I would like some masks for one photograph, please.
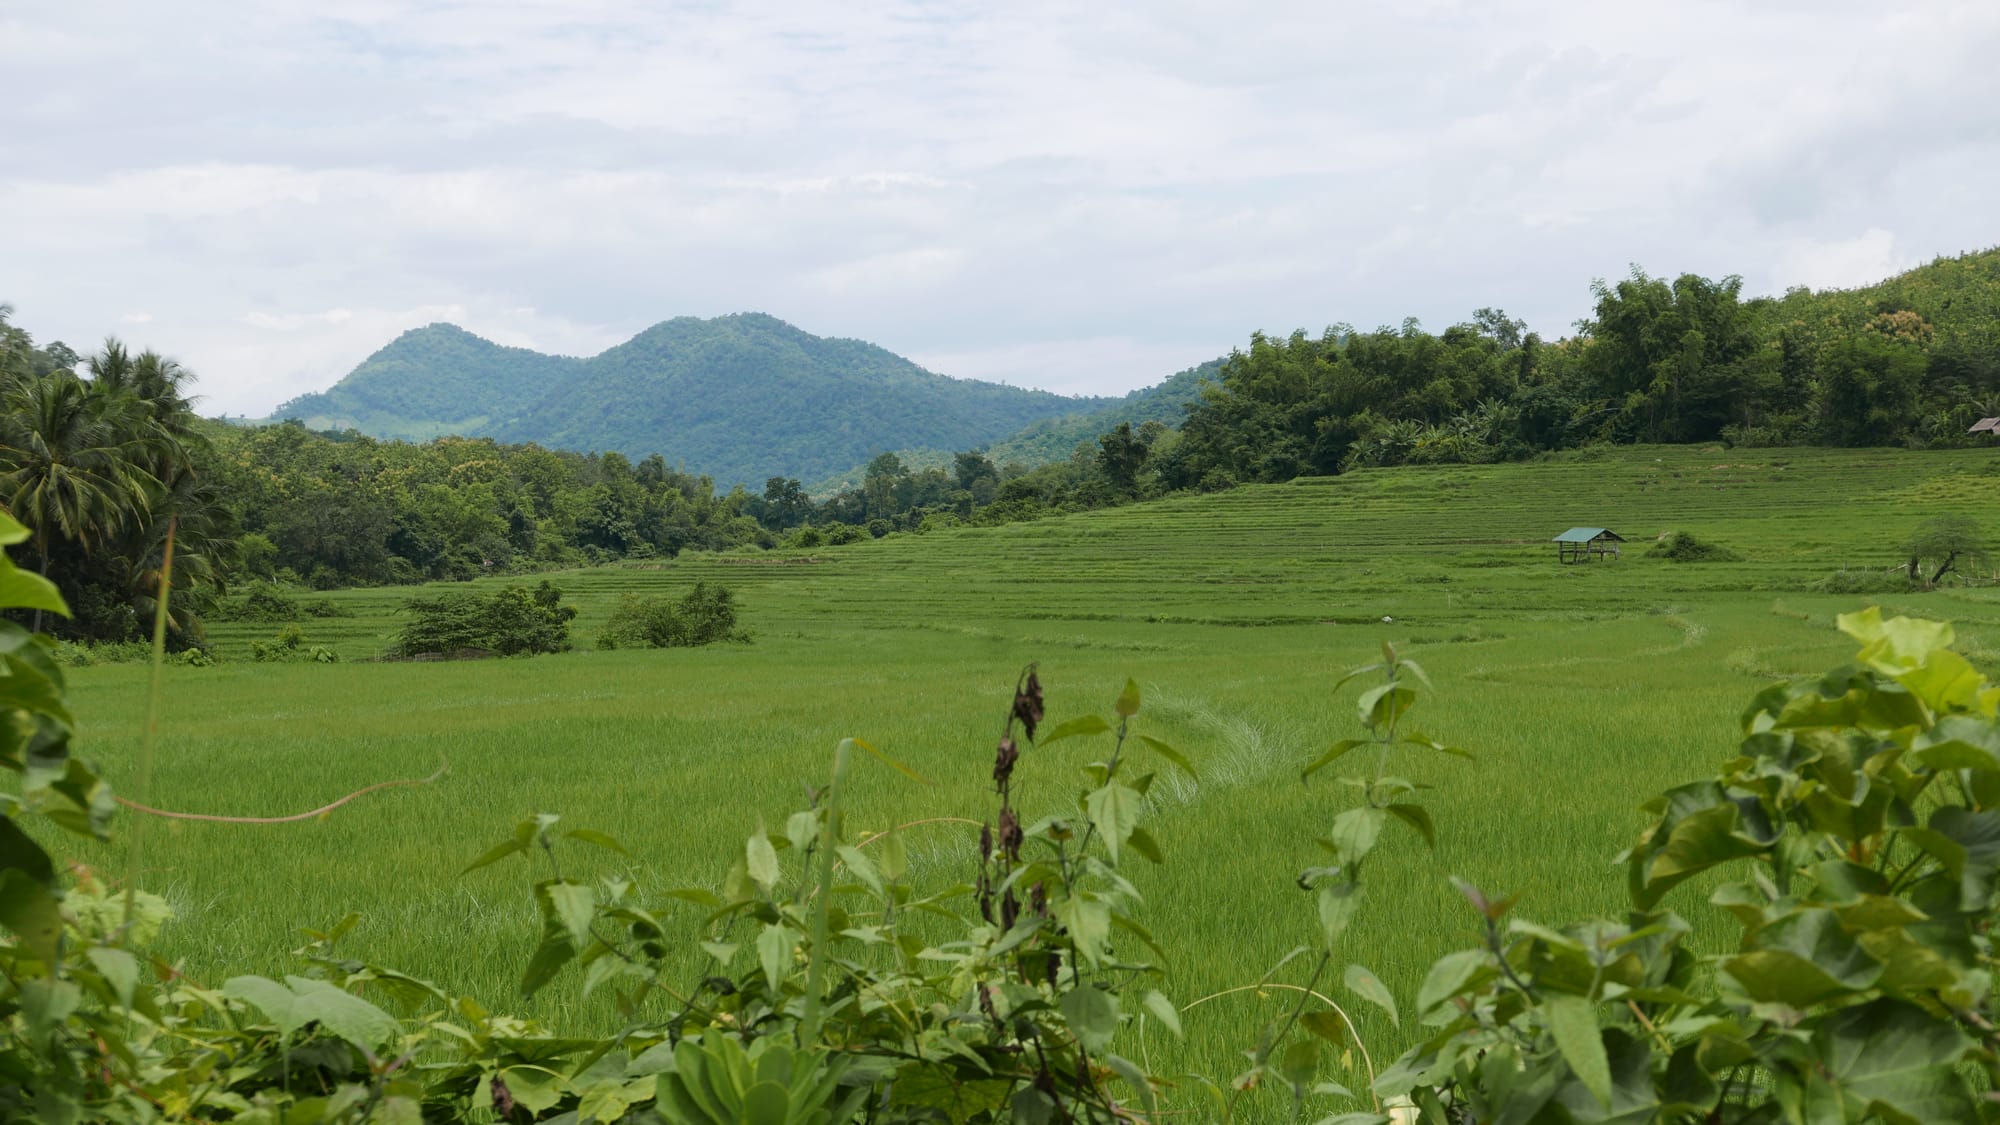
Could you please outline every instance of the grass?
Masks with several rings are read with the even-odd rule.
[[[1196,760],[1200,782],[1161,781],[1151,821],[1169,864],[1140,874],[1144,919],[1175,954],[1165,991],[1182,1003],[1247,982],[1317,932],[1311,902],[1291,881],[1352,792],[1324,775],[1302,786],[1297,771],[1330,741],[1358,734],[1352,696],[1331,685],[1388,640],[1423,663],[1436,683],[1411,720],[1480,756],[1403,760],[1395,771],[1429,783],[1439,847],[1396,835],[1371,863],[1369,900],[1347,939],[1345,959],[1369,965],[1407,1005],[1431,960],[1474,939],[1473,916],[1446,883],[1452,873],[1521,897],[1520,913],[1548,924],[1623,910],[1622,880],[1609,861],[1642,823],[1637,803],[1665,786],[1708,774],[1734,747],[1736,714],[1764,682],[1830,668],[1849,652],[1832,617],[1865,604],[1958,621],[1965,651],[1990,668],[2000,644],[2000,592],[1989,586],[1859,599],[1811,592],[1831,572],[1886,572],[1899,542],[1923,518],[1984,503],[2000,474],[1996,453],[1642,448],[1521,465],[1373,471],[996,528],[897,537],[808,553],[701,557],[562,573],[585,645],[624,592],[677,593],[701,578],[734,587],[754,645],[443,664],[362,663],[385,648],[407,589],[334,592],[356,616],[302,621],[310,642],[331,645],[351,662],[328,666],[248,664],[248,643],[277,625],[218,624],[219,667],[169,669],[151,803],[190,811],[266,815],[309,809],[375,780],[426,775],[446,756],[452,772],[436,786],[375,794],[323,820],[271,829],[173,822],[149,826],[145,882],[179,910],[162,950],[198,978],[290,968],[300,929],[364,912],[345,949],[513,1009],[579,1025],[608,1025],[608,1008],[579,1000],[574,975],[528,1005],[511,998],[537,931],[518,860],[462,877],[456,872],[522,816],[548,810],[622,838],[646,886],[713,884],[758,821],[776,826],[822,780],[837,739],[858,734],[942,783],[932,791],[863,763],[848,822],[861,831],[930,816],[988,817],[991,747],[1017,669],[1039,660],[1053,721],[1109,706],[1128,675],[1143,685],[1142,726]],[[71,673],[85,750],[120,781],[136,767],[147,671],[111,665]],[[1199,1007],[1175,1065],[1226,1076],[1285,995],[1242,992]],[[1072,742],[1025,755],[1016,798],[1029,816],[1066,807],[1097,748]],[[957,882],[973,854],[968,830],[947,824],[911,830],[915,879]],[[1575,524],[1607,525],[1631,539],[1622,560],[1560,568],[1548,537]],[[1694,567],[1643,557],[1649,540],[1683,529],[1740,557]],[[1350,1006],[1379,1064],[1409,1037],[1363,1005]],[[1701,923],[1701,891],[1689,887],[1668,901]],[[605,853],[571,860],[608,873],[626,864]],[[104,847],[82,858],[104,865],[123,853]]]

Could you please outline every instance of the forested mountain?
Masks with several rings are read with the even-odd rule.
[[[328,391],[303,395],[280,406],[272,417],[301,420],[310,429],[328,431],[352,429],[375,436],[419,440],[450,434],[483,434],[535,407],[544,397],[575,382],[585,361],[495,344],[453,325],[435,324],[408,331],[369,357]]]
[[[1158,384],[1134,390],[1097,409],[1033,422],[1009,436],[986,447],[985,454],[995,465],[1034,468],[1070,458],[1080,444],[1093,444],[1099,436],[1123,423],[1138,427],[1149,421],[1177,428],[1185,413],[1186,406],[1199,398],[1203,384],[1217,380],[1225,360],[1220,358],[1174,374]],[[956,450],[908,448],[894,451],[902,463],[913,471],[951,466]],[[867,463],[858,463],[842,473],[808,483],[808,492],[819,497],[860,486],[866,475]]]
[[[766,314],[747,313],[708,319],[677,317],[589,359],[568,359],[494,345],[453,326],[436,325],[408,333],[374,355],[333,388],[280,406],[274,418],[297,418],[315,429],[353,428],[375,436],[422,437],[451,433],[580,450],[615,451],[636,457],[656,452],[727,485],[780,475],[815,480],[862,462],[887,448],[964,448],[998,441],[1033,421],[1094,410],[1115,400],[1072,397],[938,375],[871,343],[814,336]]]

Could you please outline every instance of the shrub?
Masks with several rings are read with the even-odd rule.
[[[806,526],[798,529],[789,539],[788,546],[798,549],[810,549],[819,547],[825,544],[826,540],[818,527]]]
[[[269,582],[260,582],[251,586],[229,616],[239,620],[279,622],[293,620],[301,614],[297,600],[281,587]]]
[[[1677,531],[1657,542],[1647,552],[1647,557],[1662,558],[1675,563],[1721,562],[1740,561],[1741,555],[1720,545],[1698,539],[1691,533],[1684,531]]]
[[[862,528],[850,524],[836,523],[827,527],[827,544],[837,546],[858,542],[868,537],[868,533]]]
[[[693,647],[727,640],[748,641],[747,635],[737,631],[734,595],[728,588],[699,582],[677,602],[660,596],[625,595],[598,637],[597,646],[603,650],[625,647]]]
[[[1908,593],[1918,589],[1900,568],[1893,571],[1845,570],[1833,573],[1813,583],[1810,588],[1812,592],[1843,595],[1870,595],[1890,593]]]
[[[409,657],[476,650],[506,656],[565,651],[571,647],[570,624],[577,611],[561,601],[563,592],[545,579],[532,591],[518,585],[491,592],[455,591],[434,597],[409,599],[402,610],[412,618],[398,636],[391,655]]]

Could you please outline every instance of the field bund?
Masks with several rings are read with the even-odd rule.
[[[497,1008],[605,1026],[609,1004],[579,1001],[580,975],[564,978],[529,1006],[511,998],[538,931],[518,860],[462,877],[456,872],[524,815],[547,810],[621,838],[645,886],[713,885],[758,819],[776,827],[824,775],[836,739],[860,735],[941,783],[928,791],[884,769],[860,769],[849,825],[866,831],[929,816],[989,817],[991,746],[1020,665],[1039,660],[1052,722],[1109,706],[1128,675],[1145,691],[1139,728],[1178,746],[1202,771],[1198,784],[1162,775],[1149,821],[1169,863],[1141,882],[1144,920],[1174,956],[1164,990],[1181,1004],[1257,977],[1291,948],[1317,940],[1312,904],[1291,880],[1322,857],[1313,840],[1355,796],[1326,774],[1302,786],[1298,771],[1331,741],[1358,735],[1352,695],[1331,685],[1388,640],[1423,663],[1437,687],[1411,716],[1423,731],[1478,753],[1478,761],[1409,756],[1392,771],[1436,786],[1422,795],[1440,826],[1437,851],[1391,828],[1345,948],[1407,1003],[1431,960],[1474,939],[1473,917],[1446,876],[1521,895],[1520,915],[1548,924],[1623,911],[1622,878],[1609,862],[1642,823],[1636,804],[1665,786],[1705,775],[1735,747],[1735,717],[1768,681],[1823,671],[1849,654],[1832,616],[1867,605],[1956,621],[1962,651],[1991,673],[2000,655],[2000,586],[1980,584],[1918,595],[1836,596],[1811,592],[1836,571],[1882,576],[1921,519],[1951,512],[2000,525],[2000,453],[1640,448],[1519,465],[1369,471],[1002,527],[894,537],[842,547],[629,564],[553,575],[581,611],[575,636],[584,648],[622,593],[680,593],[699,578],[735,589],[753,645],[439,664],[359,663],[386,648],[409,588],[333,592],[356,617],[302,620],[310,643],[329,644],[351,662],[328,666],[250,664],[247,645],[276,624],[219,624],[212,631],[226,664],[170,670],[152,805],[197,812],[272,815],[312,808],[372,782],[451,769],[437,786],[376,793],[320,821],[269,828],[175,822],[150,827],[145,882],[179,910],[162,951],[207,984],[228,972],[295,970],[299,930],[363,912],[346,953],[427,977]],[[129,790],[147,672],[128,665],[72,673],[82,752]],[[1190,1067],[1226,1075],[1281,997],[1239,993],[1188,1012]],[[1016,799],[1031,815],[1071,807],[1082,766],[1104,749],[1078,740],[1023,755]],[[935,886],[969,874],[971,834],[946,824],[910,829],[914,879]],[[1606,526],[1630,539],[1621,560],[1559,567],[1551,537],[1574,525]],[[1677,529],[1732,549],[1741,562],[1679,564],[1643,556],[1655,537]],[[1379,1063],[1408,1039],[1365,1004],[1350,1007]],[[1705,892],[1690,884],[1667,901],[1701,925]],[[627,865],[603,853],[570,859],[608,874]],[[122,851],[103,847],[80,857],[114,870]]]

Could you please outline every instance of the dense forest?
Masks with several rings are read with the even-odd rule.
[[[316,587],[466,578],[701,550],[833,544],[964,524],[995,524],[1193,490],[1401,464],[1486,463],[1598,443],[1722,441],[1728,444],[1947,447],[1994,440],[1969,428],[2000,413],[2000,250],[1941,260],[1867,289],[1743,299],[1739,279],[1629,277],[1596,287],[1593,312],[1569,337],[1545,342],[1518,321],[1490,308],[1436,334],[1413,323],[1366,332],[1338,325],[1317,336],[1253,337],[1247,349],[1083,416],[1045,424],[1012,443],[914,459],[883,451],[867,462],[852,485],[816,495],[795,476],[769,476],[762,490],[718,489],[713,478],[673,468],[662,455],[570,452],[488,438],[439,438],[419,444],[285,424],[249,428],[202,421],[194,414],[187,369],[150,351],[134,355],[114,340],[88,358],[59,342],[41,346],[0,312],[0,505],[35,532],[33,563],[59,576],[77,619],[59,627],[77,636],[125,640],[143,629],[170,520],[175,528],[178,643],[199,644],[199,621],[232,581],[265,580]],[[523,366],[493,378],[534,383],[533,361],[514,355]]]

